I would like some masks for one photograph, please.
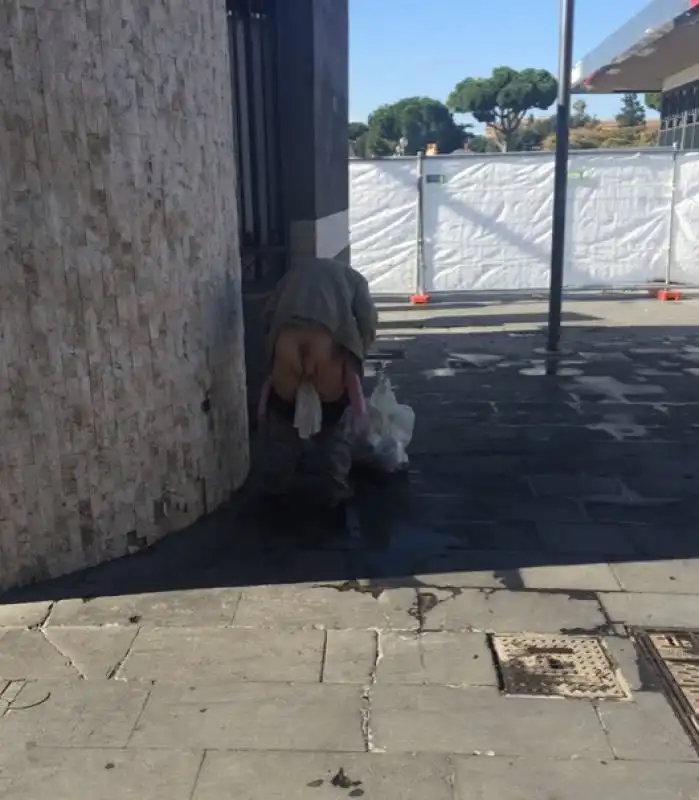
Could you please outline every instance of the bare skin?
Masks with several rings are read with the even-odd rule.
[[[290,326],[282,330],[276,341],[272,374],[272,386],[277,395],[286,401],[291,402],[295,400],[299,387],[304,380],[308,380],[315,388],[322,402],[331,403],[340,399],[345,392],[345,359],[340,349],[335,345],[329,332],[321,328]]]

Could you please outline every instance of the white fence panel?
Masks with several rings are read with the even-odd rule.
[[[674,153],[669,150],[623,151],[571,153],[570,165],[564,285],[572,288],[635,285],[665,279],[670,261],[670,279],[699,285],[699,262],[696,243],[699,226],[699,153]],[[426,157],[423,161],[423,247],[426,291],[437,292],[488,290],[525,290],[547,288],[549,283],[553,198],[554,155],[521,153],[485,156]],[[408,294],[415,291],[418,223],[417,160],[390,159],[350,162],[351,197],[350,210],[353,265],[366,275],[374,292]]]
[[[500,156],[462,156],[449,158],[429,157],[424,159],[424,247],[427,290],[441,292],[475,290],[512,289],[547,286],[550,257],[553,176],[554,158],[548,154],[534,156],[513,154]]]
[[[672,256],[670,275],[672,280],[699,285],[699,153],[691,152],[678,154],[677,177],[675,195],[673,227]]]
[[[564,279],[565,286],[579,287],[639,284],[665,278],[669,254],[672,209],[673,157],[672,151],[646,152],[617,152],[610,153],[571,153],[567,226],[567,251]]]
[[[368,280],[374,294],[409,294],[415,291],[417,274],[417,235],[418,221],[417,160],[388,159],[369,161],[350,161],[350,240],[352,263]]]

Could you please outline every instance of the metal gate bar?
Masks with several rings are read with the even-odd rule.
[[[259,290],[275,282],[284,270],[285,245],[281,185],[280,133],[277,96],[278,77],[276,0],[227,0],[235,145],[238,169],[238,194],[239,228],[244,290]]]

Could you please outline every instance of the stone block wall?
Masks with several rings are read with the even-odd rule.
[[[132,552],[219,505],[247,477],[248,443],[229,64],[225,0],[9,0],[0,4],[0,589],[53,576]]]

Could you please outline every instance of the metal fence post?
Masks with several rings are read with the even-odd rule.
[[[424,212],[424,153],[420,150],[417,154],[417,215],[416,238],[416,267],[415,298],[422,298],[426,296],[425,289],[425,269],[424,246],[424,226],[423,222]]]
[[[676,141],[673,145],[672,176],[671,181],[670,215],[669,226],[669,236],[667,252],[667,258],[665,274],[665,286],[669,287],[672,282],[672,263],[674,255],[675,212],[678,177],[679,155],[679,148]]]
[[[561,0],[559,60],[559,78],[557,106],[553,209],[547,343],[546,347],[548,355],[554,355],[558,353],[560,346],[565,249],[569,155],[569,144],[573,40],[575,0]],[[546,374],[556,374],[556,360],[549,359],[546,366]]]

